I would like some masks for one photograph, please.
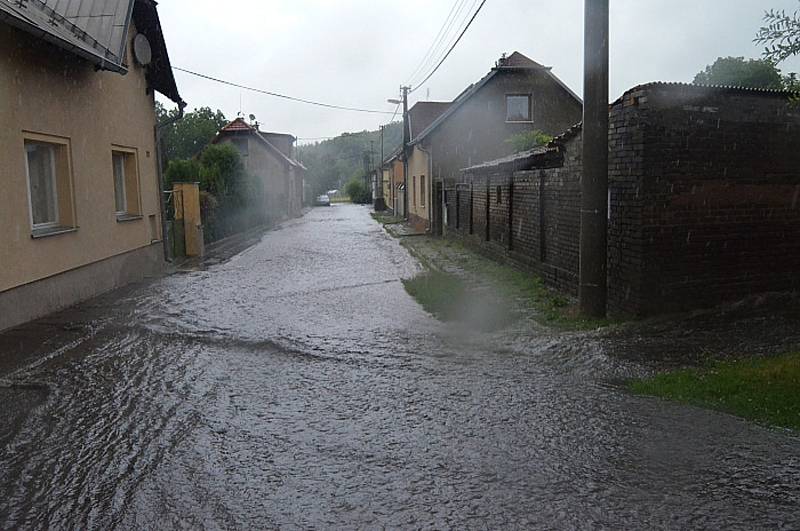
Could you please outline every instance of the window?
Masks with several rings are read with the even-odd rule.
[[[506,122],[532,122],[532,117],[531,106],[532,100],[531,95],[506,95],[507,113]]]
[[[128,221],[142,218],[139,198],[139,184],[136,151],[128,148],[115,148],[112,152],[112,169],[114,189],[114,208],[118,221]]]
[[[30,133],[24,135],[25,162],[28,184],[30,222],[34,238],[65,232],[74,228],[74,214],[68,140]]]
[[[34,228],[52,227],[58,225],[58,197],[56,179],[55,154],[56,149],[53,145],[37,142],[28,142],[25,147],[27,158],[28,177],[29,181],[32,224]]]
[[[426,198],[426,194],[425,177],[424,175],[420,177],[420,196],[421,198],[420,202],[421,206],[425,206]]]
[[[416,206],[416,176],[412,176],[412,198],[413,206]]]

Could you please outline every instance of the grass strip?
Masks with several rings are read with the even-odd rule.
[[[777,427],[800,430],[800,353],[790,353],[782,356],[731,361],[717,362],[707,368],[695,369],[686,369],[659,375],[647,379],[631,381],[627,387],[636,394],[655,396],[679,402],[708,408],[733,414],[743,418]]]

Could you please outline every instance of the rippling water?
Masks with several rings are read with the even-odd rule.
[[[416,274],[419,266],[357,206],[321,208],[265,236],[258,245],[220,265],[176,275],[133,290],[119,292],[32,326],[50,341],[4,340],[10,356],[30,356],[26,369],[8,374],[0,391],[6,421],[0,429],[0,528],[306,528],[310,527],[555,528],[800,528],[800,445],[796,438],[725,415],[629,395],[613,382],[644,369],[608,355],[609,344],[589,334],[554,334],[523,321],[505,333],[487,334],[446,326],[430,318],[406,294],[399,280]]]

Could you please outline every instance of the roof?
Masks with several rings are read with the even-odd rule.
[[[493,69],[478,82],[467,87],[431,125],[421,132],[417,138],[412,138],[412,144],[420,142],[434,131],[493,79],[500,72],[516,70],[537,70],[545,73],[560,86],[573,98],[582,104],[581,98],[556,76],[552,73],[551,68],[542,65],[524,55],[516,51],[509,56],[501,58]]]
[[[738,86],[722,85],[709,85],[679,82],[674,82],[654,81],[635,86],[627,90],[616,100],[611,105],[620,104],[626,95],[634,92],[652,88],[679,88],[684,90],[702,92],[714,91],[717,92],[728,92],[742,94],[788,97],[797,96],[799,92],[777,89],[759,88]]]
[[[415,104],[409,111],[409,124],[412,141],[432,124],[435,120],[445,112],[453,104],[450,102],[443,102],[421,101]]]
[[[149,81],[152,87],[177,103],[182,103],[171,69],[156,8],[156,3],[152,0],[0,0],[0,20],[45,41],[61,48],[92,63],[99,69],[125,74],[129,69],[124,60],[131,19],[135,22],[137,29],[150,40],[153,55],[153,61],[147,68]]]
[[[262,132],[250,125],[241,117],[237,117],[221,129],[211,143],[219,143],[224,136],[234,134],[249,134],[258,140],[279,158],[292,167],[297,167],[303,169],[307,169],[302,163],[286,155],[268,140],[264,135],[291,136],[287,134]]]
[[[123,62],[127,34],[134,4],[134,0],[89,0],[83,1],[30,0],[23,2],[12,0],[0,0],[0,19],[19,28],[89,60],[101,68],[122,73],[128,71]]]

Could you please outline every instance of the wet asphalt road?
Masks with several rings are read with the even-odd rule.
[[[433,320],[405,293],[400,280],[416,273],[418,264],[358,206],[321,208],[268,234],[256,246],[226,262],[107,296],[4,336],[1,344],[24,368],[6,373],[0,393],[4,409],[0,432],[0,528],[150,529],[347,528],[453,528],[800,529],[800,440],[725,415],[628,395],[614,382],[641,369],[618,358],[590,334],[554,334],[523,323],[504,333],[486,334],[450,327]]]

